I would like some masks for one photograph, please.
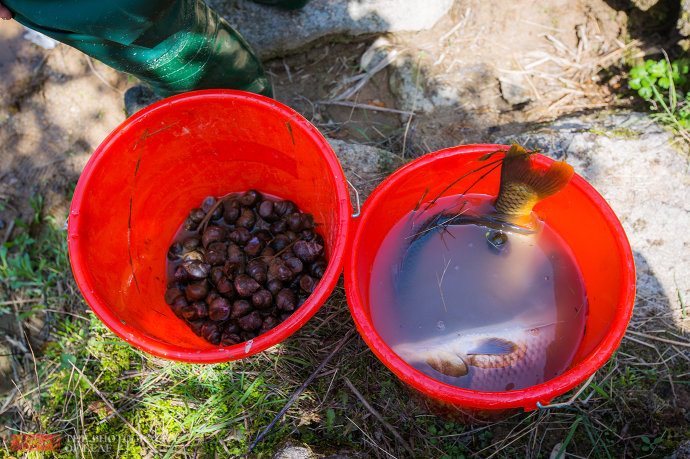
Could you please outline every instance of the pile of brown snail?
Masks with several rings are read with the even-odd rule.
[[[270,330],[288,318],[308,297],[324,274],[327,266],[323,251],[324,243],[322,236],[315,231],[315,223],[312,214],[301,212],[294,202],[265,196],[255,190],[231,194],[220,199],[210,196],[204,199],[200,207],[192,209],[167,252],[167,288],[164,298],[176,316],[185,321],[194,333],[214,345],[229,346],[252,339]]]

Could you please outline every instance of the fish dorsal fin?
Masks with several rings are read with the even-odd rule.
[[[476,342],[476,346],[468,352],[468,355],[508,355],[514,352],[519,347],[511,341],[502,338],[492,337],[482,339]]]
[[[545,172],[530,160],[531,154],[526,150],[515,143],[506,153],[502,164],[499,194],[496,200],[495,207],[500,213],[510,216],[521,216],[529,214],[537,202],[556,193],[565,187],[571,179],[574,172],[573,167],[561,161],[553,162]]]
[[[462,358],[456,354],[448,352],[438,352],[427,358],[426,363],[435,370],[444,375],[452,377],[459,377],[467,375],[468,371],[468,366]]]

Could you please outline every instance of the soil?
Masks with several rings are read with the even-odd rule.
[[[355,41],[321,44],[308,51],[265,62],[266,69],[274,84],[276,99],[300,112],[327,137],[375,145],[405,159],[460,144],[492,142],[494,138],[514,135],[533,125],[570,113],[625,105],[624,82],[620,75],[623,62],[655,51],[669,38],[658,34],[659,27],[650,35],[629,28],[629,6],[616,1],[533,0],[507,2],[457,1],[451,12],[430,31],[387,36],[388,50],[396,50],[400,57],[377,73],[347,101],[367,105],[370,109],[332,104],[334,98],[357,83],[351,78],[362,74],[360,59],[378,37],[368,37]],[[0,244],[13,239],[23,228],[13,223],[16,218],[29,223],[35,213],[30,201],[38,195],[43,196],[43,212],[63,223],[68,213],[71,196],[81,171],[95,149],[125,118],[123,97],[125,90],[140,83],[135,78],[112,69],[63,44],[46,51],[23,38],[23,27],[14,21],[2,21],[0,27],[0,62]],[[517,78],[525,102],[509,103],[504,96],[500,79]],[[412,82],[413,94],[401,98],[400,83],[406,78]],[[448,102],[435,104],[425,112],[430,100],[440,101],[449,93]]]
[[[420,70],[415,79],[419,94],[450,86],[456,89],[457,102],[412,117],[394,113],[323,104],[352,85],[346,78],[360,74],[360,58],[376,37],[357,42],[321,45],[303,53],[265,63],[274,84],[277,99],[305,115],[327,136],[377,145],[403,156],[413,156],[463,143],[487,142],[500,133],[517,131],[527,123],[545,120],[566,112],[607,105],[613,100],[611,86],[601,84],[596,60],[614,51],[613,59],[604,59],[603,64],[616,65],[624,55],[617,40],[623,36],[627,16],[602,0],[588,1],[547,0],[502,4],[499,15],[493,2],[473,1],[459,2],[433,30],[386,37],[402,57],[377,74],[350,101],[387,108],[411,110],[420,100],[399,100],[390,85],[399,69],[406,66]],[[0,23],[0,39],[9,46],[0,48],[0,237],[5,241],[13,235],[6,233],[15,217],[27,221],[33,216],[29,198],[37,193],[43,196],[47,213],[64,220],[68,209],[70,195],[90,154],[113,129],[125,119],[123,93],[128,88],[138,84],[137,80],[110,68],[63,44],[46,51],[23,38],[23,27],[14,21]],[[498,78],[513,73],[529,77],[523,82],[531,102],[513,107],[502,97]],[[567,79],[577,79],[568,86]]]
[[[304,115],[327,137],[378,146],[404,159],[459,144],[491,142],[493,137],[519,131],[526,125],[576,110],[607,105],[612,101],[612,88],[600,82],[601,56],[618,53],[602,63],[615,65],[623,57],[618,40],[625,34],[626,15],[601,0],[587,1],[551,0],[503,3],[499,15],[493,2],[470,0],[456,3],[448,15],[429,31],[363,38],[358,41],[322,43],[305,52],[265,62],[266,69],[273,82],[277,99]],[[1,21],[0,32],[0,66],[0,244],[16,237],[23,230],[15,219],[30,223],[35,212],[31,202],[41,195],[44,214],[54,216],[59,226],[66,220],[72,192],[89,157],[110,132],[126,119],[123,96],[126,89],[140,84],[136,78],[110,68],[63,43],[47,51],[24,37],[25,29],[16,21]],[[361,57],[378,40],[386,40],[385,50],[398,52],[398,58],[378,73],[347,101],[382,110],[361,109],[329,103],[356,83],[352,78],[362,74]],[[528,102],[513,106],[503,98],[499,78],[517,75]],[[415,112],[414,116],[385,110]],[[0,329],[13,333],[4,323]]]
[[[378,74],[351,100],[359,103],[408,110],[421,109],[424,95],[452,88],[454,103],[440,103],[432,111],[415,115],[407,129],[409,116],[321,104],[347,89],[344,79],[357,74],[361,56],[373,40],[360,43],[325,46],[303,54],[267,63],[279,99],[308,117],[327,135],[367,143],[378,143],[396,153],[414,156],[455,145],[489,141],[501,131],[517,131],[526,124],[545,120],[569,112],[608,105],[612,100],[612,87],[601,84],[600,66],[594,62],[613,52],[617,52],[603,63],[618,63],[623,55],[618,40],[623,32],[626,17],[603,1],[575,2],[552,0],[544,2],[515,2],[511,5],[502,5],[499,16],[493,3],[477,1],[457,2],[450,14],[429,31],[386,37],[402,57]],[[524,74],[523,85],[531,102],[513,107],[502,96],[499,78]],[[417,84],[416,101],[398,99],[391,84],[406,65],[420,71],[412,76]],[[619,88],[618,80],[611,83]]]
[[[46,211],[57,218],[65,219],[71,193],[89,156],[110,131],[125,119],[123,108],[123,94],[128,82],[127,76],[92,60],[93,71],[86,55],[62,44],[51,50],[42,49],[23,38],[23,27],[14,21],[0,23],[0,39],[10,45],[2,51],[0,65],[0,201],[5,209],[0,212],[0,227],[9,226],[15,217],[27,221],[32,217],[32,209],[29,204],[30,198],[37,193],[43,195]],[[106,86],[96,73],[112,86]],[[5,240],[12,236],[2,235]]]

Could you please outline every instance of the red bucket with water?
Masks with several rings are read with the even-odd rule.
[[[341,272],[351,213],[347,184],[338,160],[327,142],[311,124],[295,111],[271,99],[248,93],[226,90],[197,91],[169,98],[148,107],[125,121],[96,150],[82,173],[75,191],[68,223],[68,246],[75,278],[88,304],[103,322],[125,341],[151,354],[170,359],[198,363],[221,362],[245,357],[271,347],[296,331],[316,312],[331,292]],[[294,202],[305,212],[312,213],[324,239],[328,267],[318,286],[305,303],[288,319],[272,330],[248,342],[228,347],[214,346],[194,334],[184,322],[176,317],[164,301],[166,254],[173,236],[191,209],[199,206],[205,196],[219,196],[252,188]]]
[[[356,227],[345,268],[346,287],[350,309],[360,334],[379,359],[412,391],[414,397],[431,412],[441,416],[470,423],[497,420],[518,409],[533,410],[584,382],[606,362],[619,345],[631,316],[635,294],[635,274],[633,258],[627,238],[615,214],[601,196],[581,176],[575,175],[564,190],[538,204],[534,209],[537,215],[562,237],[572,250],[581,270],[589,302],[589,310],[584,337],[568,370],[556,378],[525,389],[500,392],[485,392],[458,388],[438,381],[416,370],[396,355],[381,338],[372,324],[371,311],[377,305],[369,303],[371,267],[384,238],[394,225],[418,205],[421,196],[436,196],[449,184],[482,164],[476,160],[484,154],[509,147],[497,145],[472,145],[447,149],[426,155],[397,170],[375,189],[366,201]],[[501,170],[495,170],[472,187],[472,193],[497,195]],[[448,190],[445,195],[461,194],[480,174],[474,174]],[[534,161],[547,167],[554,160],[535,154]]]

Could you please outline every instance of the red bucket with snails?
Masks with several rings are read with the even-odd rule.
[[[292,109],[266,97],[233,90],[209,90],[189,93],[169,98],[147,107],[128,119],[108,136],[91,157],[80,178],[75,191],[68,223],[68,243],[73,272],[80,289],[90,307],[107,326],[125,341],[151,354],[173,360],[197,363],[223,362],[249,356],[277,344],[296,331],[319,309],[334,287],[341,272],[351,213],[347,184],[338,160],[326,140],[310,123]],[[164,299],[166,288],[166,255],[173,237],[191,209],[197,207],[207,195],[218,197],[255,188],[266,194],[295,202],[301,211],[312,214],[324,241],[323,250],[328,265],[320,281],[308,298],[291,316],[271,330],[248,341],[230,346],[213,345],[197,335],[173,313]]]
[[[476,169],[482,156],[500,149],[507,150],[507,145],[471,145],[452,148],[428,154],[402,167],[387,178],[374,190],[365,203],[353,234],[352,244],[345,263],[345,279],[349,306],[360,334],[381,362],[393,372],[421,405],[434,414],[467,423],[493,422],[521,410],[529,411],[548,404],[556,397],[586,382],[609,358],[619,345],[631,316],[635,294],[635,271],[630,245],[618,219],[603,198],[582,178],[576,174],[562,191],[538,203],[533,211],[559,235],[572,251],[580,270],[589,305],[584,334],[569,366],[562,374],[538,384],[521,389],[496,392],[465,389],[435,379],[409,365],[384,341],[374,325],[372,313],[378,305],[371,301],[372,289],[380,287],[372,285],[372,266],[386,236],[397,223],[419,205],[421,196],[436,197],[450,184],[460,177]],[[494,196],[498,193],[500,170],[494,170],[473,185],[472,192]],[[445,191],[445,195],[462,194],[481,173],[460,182]],[[545,168],[554,161],[537,153],[532,160]]]

